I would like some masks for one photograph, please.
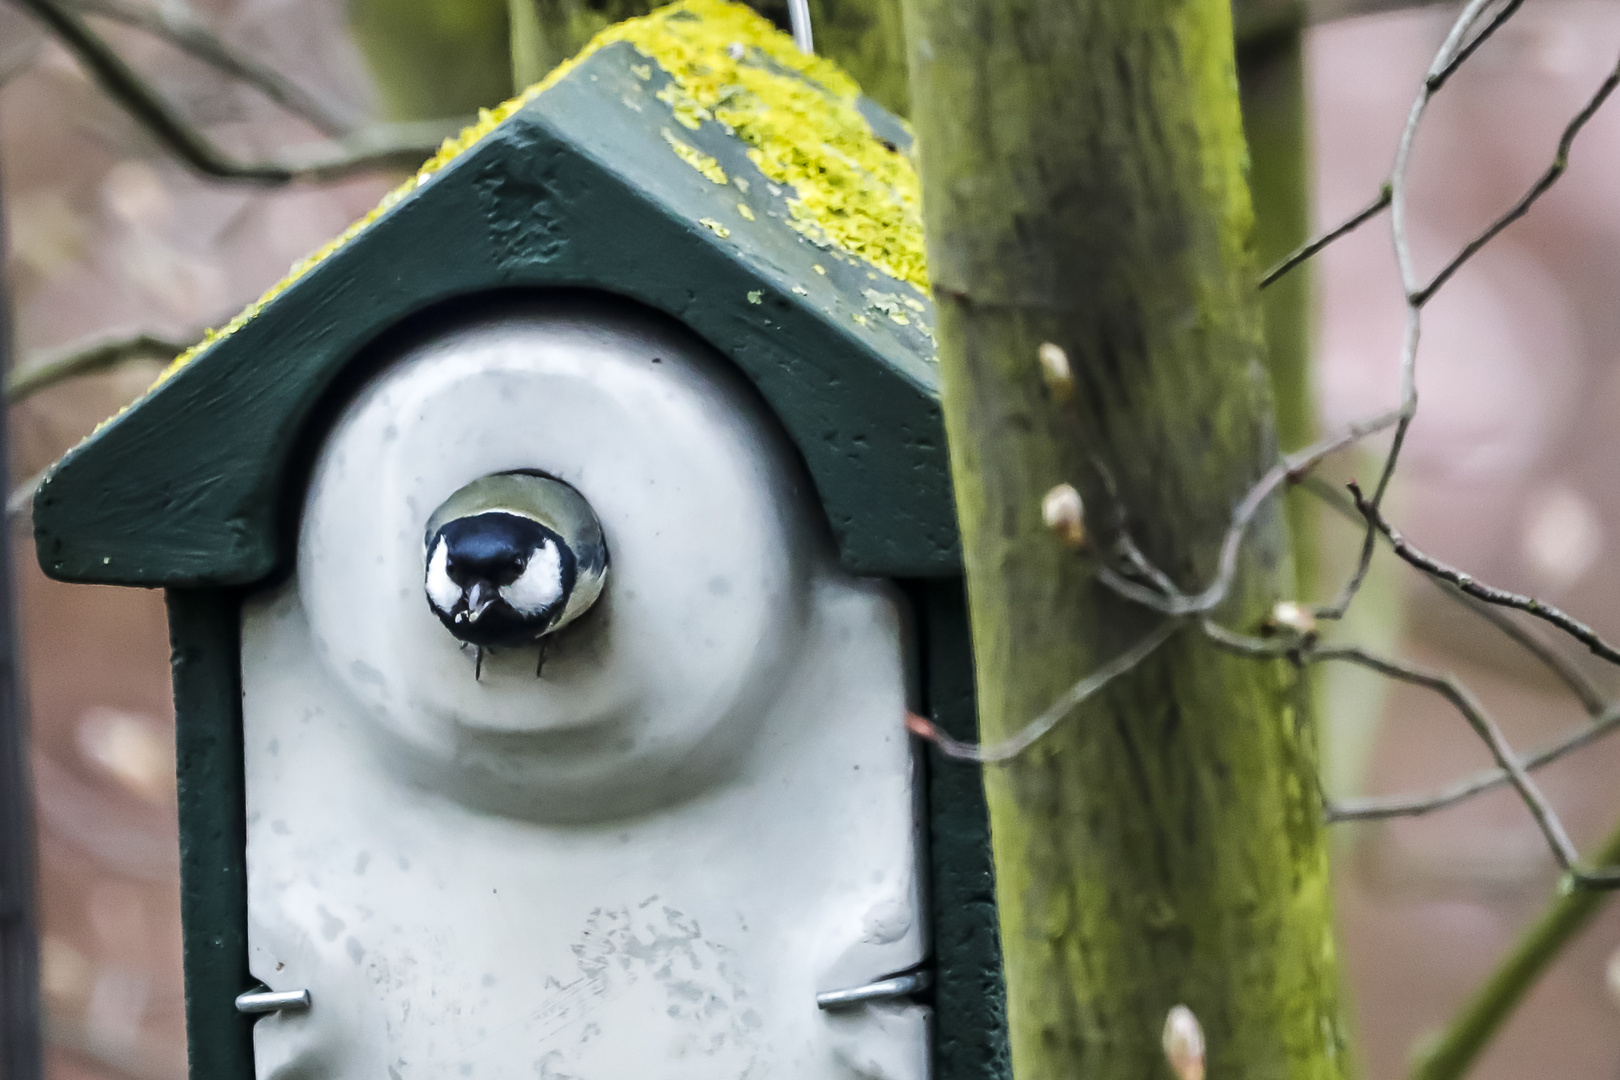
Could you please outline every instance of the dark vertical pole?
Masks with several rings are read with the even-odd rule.
[[[930,915],[936,971],[934,990],[933,1080],[1010,1080],[1005,1009],[1005,997],[988,818],[980,766],[929,755],[928,814]],[[978,738],[972,649],[964,583],[961,578],[909,582],[907,590],[915,611],[923,661],[924,711],[937,726],[956,739],[974,741]]]
[[[16,642],[15,600],[11,567],[10,523],[0,531],[0,1078],[7,1080],[38,1080],[43,1075],[40,1029],[39,960],[33,877],[35,853],[29,765]],[[4,280],[6,237],[3,202],[0,198],[0,374],[11,369],[11,332],[9,299]],[[0,403],[0,477],[9,477],[5,408]]]
[[[216,589],[170,589],[166,595],[170,629],[175,706],[181,872],[181,906],[189,1069],[191,1080],[253,1080],[255,1074],[252,1038],[253,1018],[240,1015],[234,1007],[234,997],[255,985],[248,963],[245,781],[241,718],[239,597]]]

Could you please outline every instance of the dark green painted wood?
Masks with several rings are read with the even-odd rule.
[[[1011,1073],[1005,1014],[1005,994],[985,796],[979,766],[929,754],[927,779],[930,912],[935,967],[933,1056],[934,1080],[1009,1080]],[[907,583],[918,631],[926,711],[933,722],[955,738],[970,741],[978,739],[972,650],[963,580],[954,578]]]
[[[388,328],[431,306],[502,288],[587,288],[621,295],[677,318],[732,359],[759,390],[796,443],[815,482],[847,568],[859,574],[914,577],[958,574],[960,565],[931,338],[914,322],[900,327],[874,308],[866,291],[906,293],[911,288],[809,242],[787,224],[786,191],[774,195],[738,140],[711,123],[694,132],[679,126],[655,95],[668,78],[655,67],[648,81],[629,70],[640,56],[624,43],[600,51],[271,302],[254,318],[64,458],[35,497],[35,531],[41,566],[63,580],[171,587],[242,585],[261,580],[288,562],[284,485],[308,423],[346,364]],[[751,179],[748,192],[712,183],[673,154],[665,130],[718,159],[728,175]],[[723,239],[701,221],[722,222],[731,232]],[[758,219],[748,223],[736,209],[748,202]]]
[[[257,984],[248,972],[245,784],[241,718],[239,598],[226,590],[173,590],[167,592],[175,705],[181,869],[181,906],[188,1052],[191,1080],[254,1080],[251,1021],[235,1012],[234,997]]]

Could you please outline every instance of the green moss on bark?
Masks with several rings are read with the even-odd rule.
[[[912,82],[948,430],[967,567],[984,739],[1012,734],[1077,679],[1140,639],[1159,619],[1097,585],[1094,560],[1063,547],[1041,523],[1041,495],[1060,481],[1081,487],[1095,534],[1112,515],[1094,459],[1113,473],[1132,533],[1150,558],[1189,591],[1210,580],[1233,505],[1277,456],[1276,432],[1249,238],[1251,219],[1228,6],[1217,0],[908,0]],[[1290,666],[1222,654],[1190,627],[1011,765],[986,769],[1007,975],[1013,1067],[1020,1080],[1165,1078],[1159,1030],[1171,1005],[1191,1006],[1209,1036],[1209,1076],[1337,1080],[1346,1070],[1310,699]],[[1221,621],[1249,633],[1294,585],[1286,523],[1275,505],[1257,522]],[[1075,401],[1060,405],[1046,391],[1035,355],[1044,341],[1063,347],[1075,372]]]

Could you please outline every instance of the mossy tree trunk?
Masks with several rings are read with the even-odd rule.
[[[1230,11],[1223,0],[906,0],[913,113],[919,139],[947,423],[967,568],[983,739],[1014,733],[1079,678],[1141,639],[1161,617],[1116,597],[1096,581],[1097,556],[1068,549],[1042,524],[1042,494],[1063,481],[1082,490],[1093,535],[1102,537],[1113,512],[1093,459],[1113,473],[1131,532],[1148,556],[1190,592],[1210,580],[1234,504],[1277,456],[1276,434],[1253,261]],[[1163,1080],[1162,1024],[1174,1004],[1190,1006],[1207,1034],[1211,1078],[1339,1078],[1347,1073],[1309,697],[1289,665],[1220,653],[1190,625],[1011,764],[986,768],[1006,965],[1013,1064],[1018,1080]],[[1254,633],[1276,600],[1295,594],[1287,528],[1274,503],[1253,530],[1221,622]],[[1046,389],[1036,351],[1047,341],[1063,348],[1074,370],[1074,399],[1063,404]]]

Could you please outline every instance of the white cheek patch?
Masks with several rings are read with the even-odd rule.
[[[500,589],[501,597],[521,615],[530,616],[538,614],[558,601],[562,595],[560,556],[557,546],[548,539],[533,551],[522,574],[514,582]]]
[[[428,596],[435,607],[444,612],[449,613],[461,597],[463,591],[447,574],[448,559],[447,544],[443,538],[439,536],[436,540],[428,562],[425,585]]]

